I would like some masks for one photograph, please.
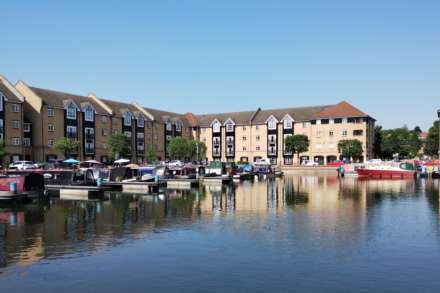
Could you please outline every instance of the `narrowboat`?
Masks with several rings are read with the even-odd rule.
[[[357,171],[359,178],[387,179],[414,179],[417,173],[413,164],[408,162],[398,163],[391,162],[389,163],[385,163],[374,165],[367,165],[362,168],[358,168]]]

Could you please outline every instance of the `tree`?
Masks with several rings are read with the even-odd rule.
[[[357,157],[361,157],[363,153],[363,151],[362,142],[356,139],[351,139],[347,140],[343,140],[339,141],[338,146],[338,152],[345,158],[350,158],[350,160]]]
[[[378,125],[376,125],[374,131],[375,131],[374,150],[374,154],[375,158],[381,158],[382,156],[382,151],[381,147],[383,138],[383,133],[382,126]]]
[[[6,154],[5,144],[3,140],[0,140],[0,163],[4,162],[3,161],[3,158]]]
[[[414,132],[418,134],[421,134],[422,133],[422,129],[418,126],[416,126],[413,131]]]
[[[408,130],[406,126],[399,128],[386,130],[382,130],[381,153],[381,158],[389,159],[393,158],[394,154],[399,154],[399,157],[409,157],[413,158],[417,155],[421,147],[422,143],[417,132]]]
[[[439,151],[439,122],[438,120],[434,122],[432,127],[428,130],[428,133],[425,144],[424,151],[425,154],[431,156],[437,156]]]
[[[108,154],[110,159],[113,160],[125,157],[129,157],[131,153],[131,140],[125,135],[121,133],[118,133],[111,135],[108,142]]]
[[[302,134],[298,134],[296,135],[290,136],[285,139],[285,147],[288,152],[297,153],[299,159],[300,153],[302,153],[307,152],[309,147],[309,140],[307,136]]]
[[[188,140],[180,137],[175,137],[170,140],[168,144],[168,154],[171,159],[176,160],[184,160],[190,157],[191,153],[190,150],[190,146]]]
[[[70,154],[72,154],[76,152],[78,147],[80,144],[81,143],[77,140],[64,137],[60,139],[55,143],[54,148],[60,152],[62,152],[66,157]]]
[[[156,153],[153,149],[154,148],[149,148],[145,154],[145,159],[149,162],[153,162],[157,160],[157,156]]]
[[[206,146],[203,142],[192,140],[190,140],[189,143],[189,147],[190,155],[189,157],[195,160],[200,161],[205,159],[206,157],[206,150],[207,150]]]

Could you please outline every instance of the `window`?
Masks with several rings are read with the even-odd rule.
[[[12,105],[12,112],[16,113],[20,112],[20,105],[15,103],[13,104]]]
[[[31,146],[31,142],[30,138],[26,137],[23,139],[23,144],[25,147],[29,147]]]
[[[19,128],[19,121],[17,120],[13,120],[12,123],[12,128],[17,129]]]
[[[166,125],[166,130],[168,131],[172,131],[172,123],[171,122],[167,122]]]
[[[131,138],[132,136],[130,131],[125,131],[124,134],[126,137]]]
[[[182,122],[178,121],[177,123],[176,121],[176,130],[177,132],[181,132],[182,130]]]
[[[167,135],[166,137],[166,141],[169,142],[172,138],[172,136],[171,135]]]
[[[78,138],[77,137],[77,128],[74,126],[67,126],[66,130],[67,138],[74,139]]]
[[[132,117],[130,113],[129,112],[125,112],[123,116],[124,125],[127,126],[131,126],[131,119]]]
[[[54,144],[54,139],[49,139],[48,141],[48,145],[51,146],[55,145]]]
[[[101,119],[102,123],[107,123],[108,119],[109,118],[105,115],[101,116]]]
[[[342,136],[345,137],[347,136],[348,132],[347,130],[343,130],[342,132]]]
[[[287,119],[283,121],[284,127],[284,129],[292,129],[292,121],[291,119]]]
[[[243,141],[246,141],[247,139],[246,135],[245,137],[244,135],[242,138]]]
[[[217,133],[220,132],[220,124],[218,121],[214,123],[213,126],[213,132]]]
[[[257,135],[256,137],[256,141],[259,141],[260,139],[260,135]]]
[[[362,136],[363,134],[363,130],[354,130],[353,132],[353,136]]]
[[[276,135],[270,134],[272,135],[268,135],[268,143],[271,144],[276,144]]]
[[[30,132],[31,130],[31,123],[24,123],[23,126],[23,131],[26,132]]]
[[[259,130],[259,125],[256,125],[256,130]]]
[[[102,136],[107,136],[107,130],[104,128],[102,128],[102,132],[101,130]]]
[[[242,130],[245,131],[246,131],[246,126],[242,126]]]
[[[228,123],[226,126],[226,131],[229,132],[233,132],[234,130],[234,125],[232,123]]]
[[[322,119],[321,122],[321,124],[329,124],[329,119]]]
[[[5,99],[5,97],[0,91],[0,111],[3,111],[3,103]]]
[[[245,145],[244,147],[243,145],[242,150],[245,151],[247,150]]]
[[[342,122],[342,118],[335,118],[334,121],[335,124],[341,124]]]
[[[137,133],[137,148],[139,151],[143,151],[144,149],[144,133]]]
[[[140,114],[137,118],[137,127],[143,128],[145,124],[145,120],[143,116],[141,115]]]
[[[52,124],[48,124],[48,131],[50,132],[54,132],[55,130],[55,126]]]
[[[71,103],[71,105],[70,103],[67,109],[67,118],[70,119],[76,119],[77,110],[75,106]]]
[[[3,135],[4,129],[3,125],[4,127],[3,119],[0,119],[0,140],[3,140]]]
[[[85,128],[85,141],[89,143],[93,143],[94,141],[94,129],[92,128]]]
[[[94,121],[94,111],[92,107],[91,106],[87,106],[87,108],[85,110],[85,119],[86,121],[90,121],[90,122]]]
[[[268,129],[272,130],[275,129],[276,129],[276,120],[274,118],[270,118],[268,122]]]
[[[256,146],[256,151],[260,151],[260,146]]]
[[[53,108],[49,108],[47,109],[48,113],[48,117],[54,117],[55,116],[55,112]]]
[[[334,134],[333,130],[330,130],[329,132],[329,136],[332,137],[334,136]]]
[[[12,145],[16,146],[20,145],[20,138],[16,137],[13,137],[12,140]]]

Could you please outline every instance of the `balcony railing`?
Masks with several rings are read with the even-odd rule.
[[[92,134],[86,134],[85,139],[86,137],[86,141],[87,140],[93,141],[94,139],[94,135]]]
[[[72,139],[76,139],[77,137],[77,133],[75,132],[67,132],[67,138]]]
[[[95,150],[94,148],[90,147],[86,147],[85,149],[85,153],[88,154],[93,154]]]

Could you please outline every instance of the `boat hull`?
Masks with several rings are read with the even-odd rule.
[[[357,171],[359,179],[360,178],[364,178],[385,179],[414,179],[416,176],[416,171],[408,170],[386,170],[364,169],[358,169]]]

